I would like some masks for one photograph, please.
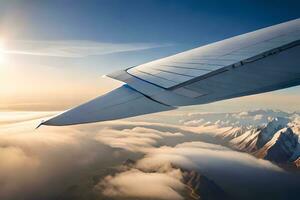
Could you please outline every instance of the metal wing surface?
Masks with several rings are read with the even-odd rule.
[[[183,106],[208,103],[221,100],[266,92],[298,85],[300,84],[300,19],[296,19],[291,21],[230,38],[181,53],[144,64],[110,74],[108,76],[123,82],[126,85],[83,105],[66,112],[43,123],[46,125],[67,125],[110,120],[134,116],[173,109],[179,106]]]

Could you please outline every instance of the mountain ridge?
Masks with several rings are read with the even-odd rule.
[[[300,114],[296,112],[290,113],[281,111],[267,110],[256,110],[252,111],[235,113],[204,113],[191,114],[189,118],[183,122],[186,125],[198,126],[201,130],[201,127],[213,127],[212,131],[218,139],[220,139],[225,142],[225,144],[233,149],[249,153],[259,158],[265,159],[278,164],[292,166],[300,169]],[[225,128],[228,129],[225,131],[219,131]]]

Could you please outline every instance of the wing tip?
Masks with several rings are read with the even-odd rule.
[[[35,129],[37,129],[41,126],[45,124],[43,123],[46,121],[42,120]]]

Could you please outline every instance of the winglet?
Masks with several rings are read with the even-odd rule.
[[[44,124],[44,120],[40,121],[42,122],[34,129],[38,129],[40,126]]]

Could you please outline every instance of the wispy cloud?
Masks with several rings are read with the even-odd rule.
[[[171,44],[144,43],[109,43],[99,42],[84,40],[51,41],[47,41],[39,40],[41,41],[23,40],[9,40],[5,42],[5,49],[2,51],[7,54],[25,55],[34,56],[62,57],[71,58],[92,56],[110,54],[124,52],[137,51],[163,47],[170,46]]]

